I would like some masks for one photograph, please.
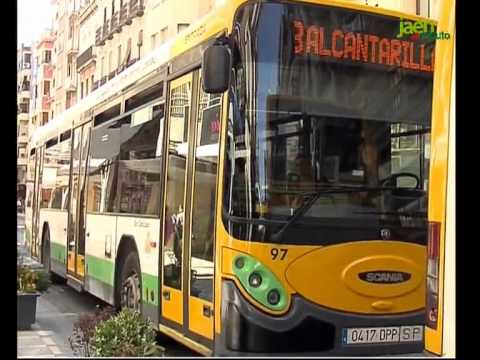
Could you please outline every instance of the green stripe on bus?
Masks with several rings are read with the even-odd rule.
[[[90,255],[86,255],[87,276],[93,277],[97,280],[110,285],[113,286],[114,263],[105,259],[100,258]]]
[[[158,277],[156,276],[145,273],[142,273],[142,280],[143,302],[149,303],[158,306]]]
[[[57,243],[51,242],[50,241],[50,246],[51,258],[60,262],[64,264],[66,263],[66,246]]]

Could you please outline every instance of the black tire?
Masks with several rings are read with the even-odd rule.
[[[50,244],[50,238],[49,227],[47,226],[42,236],[42,263],[45,271],[50,274],[50,278],[53,283],[58,284],[62,284],[66,282],[66,279],[56,274],[51,271],[51,267]]]
[[[117,279],[116,290],[116,308],[120,310],[125,307],[132,308],[141,311],[142,292],[141,285],[141,272],[139,259],[137,253],[131,250],[121,263],[120,268],[119,275]]]
[[[50,238],[49,227],[47,226],[44,231],[43,233],[42,240],[42,263],[45,271],[49,273],[51,272],[50,251]]]

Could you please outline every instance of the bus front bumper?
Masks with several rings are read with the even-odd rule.
[[[423,353],[424,347],[424,340],[411,343],[391,343],[344,345],[342,337],[343,329],[347,328],[378,327],[385,327],[407,325],[424,325],[424,312],[420,311],[412,313],[399,315],[379,315],[371,316],[340,312],[324,308],[310,302],[299,296],[294,296],[290,310],[283,316],[277,317],[271,316],[259,310],[252,305],[243,297],[232,280],[222,280],[222,303],[221,307],[222,329],[220,334],[216,334],[214,354],[220,356],[296,356],[377,355]]]

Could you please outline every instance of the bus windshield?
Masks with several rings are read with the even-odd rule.
[[[434,44],[431,39],[401,39],[397,37],[400,19],[345,9],[316,5],[263,2],[247,4],[237,12],[232,37],[234,63],[233,67],[226,149],[223,219],[229,232],[236,238],[255,241],[307,244],[330,244],[338,242],[379,239],[383,236],[393,240],[426,243],[426,221]],[[282,239],[275,236],[282,229]]]

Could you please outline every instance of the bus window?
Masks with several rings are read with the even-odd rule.
[[[88,181],[88,190],[87,211],[104,213],[107,212],[116,212],[118,208],[118,193],[116,190],[117,186],[118,168],[118,160],[120,149],[120,132],[123,123],[129,122],[128,118],[100,125],[92,130],[91,137],[91,148],[89,156]]]
[[[126,213],[159,216],[160,208],[160,176],[161,158],[156,156],[156,150],[161,126],[163,126],[163,118],[159,117],[159,112],[154,116],[154,106],[146,108],[148,112],[146,121],[142,121],[139,125],[128,123],[123,124],[120,131],[121,136],[118,184],[118,190],[120,197],[119,212]],[[135,119],[135,113],[131,116]]]
[[[234,237],[257,241],[276,242],[272,236],[280,229],[279,222],[287,221],[315,195],[316,199],[302,216],[301,222],[318,232],[317,237],[297,227],[290,227],[283,241],[314,245],[345,242],[353,237],[358,240],[376,238],[381,223],[399,221],[405,213],[410,219],[410,242],[425,243],[428,172],[428,140],[431,116],[433,41],[415,44],[415,56],[422,56],[422,67],[405,69],[398,67],[385,68],[390,63],[379,58],[366,65],[344,42],[346,57],[335,55],[330,42],[332,32],[339,32],[328,16],[343,18],[345,13],[324,7],[270,4],[265,4],[253,29],[243,16],[251,10],[248,6],[238,12],[238,28],[253,33],[253,42],[244,42],[240,33],[234,35],[234,66],[231,96],[232,109],[227,142],[226,173],[224,204],[225,212],[234,217],[269,219],[265,226],[251,222],[226,222]],[[379,21],[376,29],[373,21],[367,25],[359,25],[359,38],[366,39],[373,33],[384,38],[383,43],[395,37],[395,27]],[[320,31],[324,31],[324,49],[320,52],[318,42],[306,41],[308,36],[321,40]],[[392,232],[401,236],[403,223]],[[331,193],[322,196],[329,188]]]
[[[200,90],[200,97],[196,141],[194,176],[191,248],[191,269],[190,273],[191,279],[190,295],[209,301],[213,301],[213,287],[214,265],[213,261],[214,243],[214,219],[216,195],[216,181],[219,146],[221,95],[216,95],[207,94]]]

